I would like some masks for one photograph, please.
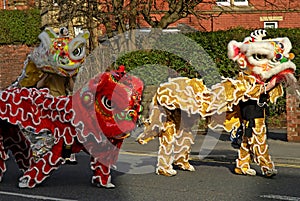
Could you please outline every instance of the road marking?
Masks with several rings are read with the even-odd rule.
[[[271,195],[261,195],[260,197],[262,198],[266,198],[279,200],[292,201],[300,201],[300,197],[285,196],[281,195],[275,195],[269,194]]]
[[[293,164],[289,164],[275,163],[275,166],[282,167],[287,167],[296,168],[300,168],[300,165]]]
[[[119,153],[124,155],[128,155],[141,156],[146,156],[157,157],[157,154],[145,153],[140,153],[132,152],[124,151],[120,151]]]
[[[52,197],[40,196],[37,195],[23,194],[10,192],[0,191],[0,194],[7,195],[16,196],[28,198],[34,199],[47,200],[63,201],[76,201],[78,200],[68,199],[56,198]]]

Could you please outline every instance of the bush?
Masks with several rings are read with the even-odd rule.
[[[34,45],[39,43],[38,36],[40,32],[41,22],[40,11],[36,9],[31,9],[29,10],[0,10],[0,25],[1,29],[0,36],[0,45],[11,44],[19,44]]]

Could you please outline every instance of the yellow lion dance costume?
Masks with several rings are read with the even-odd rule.
[[[194,142],[191,128],[194,123],[195,116],[208,117],[210,121],[209,127],[213,129],[220,126],[228,132],[235,134],[238,128],[242,125],[244,133],[236,164],[235,173],[247,175],[255,175],[256,171],[249,166],[252,159],[261,167],[262,174],[269,177],[277,174],[274,164],[268,152],[267,138],[266,117],[266,112],[267,102],[275,103],[278,97],[283,96],[282,80],[288,83],[297,81],[293,74],[297,68],[291,60],[295,57],[290,51],[292,47],[290,40],[286,37],[270,39],[263,39],[266,35],[266,30],[256,30],[242,42],[232,41],[228,44],[228,55],[230,59],[237,62],[241,70],[236,79],[227,78],[223,78],[222,82],[215,85],[208,89],[200,79],[190,79],[185,77],[169,78],[168,82],[164,83],[159,86],[153,99],[149,118],[144,123],[144,132],[138,136],[137,141],[142,144],[144,144],[158,136],[160,145],[159,144],[158,159],[156,173],[161,175],[170,176],[176,175],[177,171],[173,169],[173,165],[177,165],[181,170],[195,171],[194,167],[189,162],[189,155],[191,150],[191,146]]]

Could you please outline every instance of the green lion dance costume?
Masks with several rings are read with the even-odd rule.
[[[228,45],[228,55],[230,59],[237,62],[241,71],[236,79],[224,78],[221,83],[215,84],[210,90],[204,85],[202,80],[198,79],[190,79],[185,77],[169,78],[168,82],[161,84],[153,98],[152,107],[149,118],[144,123],[144,132],[137,139],[139,143],[144,144],[158,136],[160,144],[159,149],[156,173],[167,176],[171,176],[176,174],[176,170],[173,169],[173,164],[178,165],[179,169],[194,171],[194,167],[188,163],[189,155],[194,139],[191,132],[194,116],[206,117],[210,119],[209,127],[213,129],[221,126],[225,130],[234,134],[242,124],[244,133],[236,164],[235,173],[247,175],[255,175],[256,171],[249,166],[252,159],[261,167],[262,174],[266,176],[271,176],[276,175],[277,171],[271,158],[268,152],[268,146],[266,140],[266,112],[267,102],[275,103],[278,97],[282,96],[284,92],[281,83],[284,81],[288,83],[297,81],[293,75],[297,67],[291,60],[295,57],[290,51],[292,47],[290,40],[286,37],[270,39],[263,39],[266,35],[265,30],[257,30],[249,37],[245,38],[243,42],[231,41]]]

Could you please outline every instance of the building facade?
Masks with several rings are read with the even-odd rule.
[[[35,6],[35,0],[1,0],[0,3],[0,10],[4,9],[5,10],[16,10],[14,9],[22,10],[31,8]]]
[[[262,0],[217,0],[213,1],[206,1],[211,3],[201,5],[196,8],[196,12],[199,17],[194,16],[191,15],[186,18],[179,21],[174,25],[176,26],[181,23],[191,26],[197,30],[204,31],[209,31],[227,30],[232,28],[241,27],[248,29],[267,28],[300,28],[300,23],[299,19],[300,15],[300,1],[294,0],[281,0],[283,1],[275,0],[270,1]]]
[[[210,31],[226,30],[238,27],[242,27],[247,29],[268,28],[295,28],[300,27],[300,22],[298,19],[300,16],[300,1],[294,0],[236,0],[205,0],[194,9],[194,15],[190,15],[172,24],[167,28],[172,28],[189,27],[194,30],[212,32]],[[59,8],[56,1],[53,1],[53,5],[43,6],[45,0],[38,0],[36,4],[41,5],[43,25],[54,26],[54,27],[58,25],[56,13]],[[168,8],[162,6],[152,10],[153,12],[152,17],[160,18],[164,13],[168,11]],[[138,28],[149,28],[149,26],[143,19],[142,15],[137,17]],[[95,34],[100,34],[105,33],[105,30],[100,26]],[[77,23],[73,32],[78,32],[77,28],[84,27]]]
[[[194,29],[200,31],[209,31],[227,30],[233,28],[240,27],[252,29],[261,28],[300,28],[300,22],[298,19],[300,16],[300,1],[296,0],[215,0],[205,0],[197,6],[194,11],[194,15],[189,15],[186,17],[169,26],[169,28],[179,27],[182,25],[189,26]],[[56,13],[58,12],[59,8],[58,1],[54,0],[53,1],[45,0],[0,0],[0,9],[6,9],[10,10],[15,9],[27,9],[36,6],[41,9],[42,24],[44,25],[57,27],[59,24]],[[160,7],[152,12],[153,17],[160,18],[160,13],[163,14],[168,10],[167,7]],[[149,28],[149,25],[144,21],[142,16],[139,16],[137,20],[139,27],[144,28]],[[80,24],[75,24],[77,25],[76,29],[80,28]]]

